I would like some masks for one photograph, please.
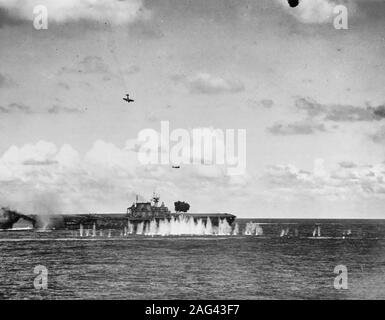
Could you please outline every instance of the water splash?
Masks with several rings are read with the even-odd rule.
[[[284,228],[281,230],[280,237],[288,237],[289,235],[290,230],[289,227],[285,227],[287,228]]]
[[[261,226],[257,223],[252,222],[248,222],[245,227],[244,234],[245,235],[254,235],[258,236],[263,235],[263,230]]]
[[[144,228],[144,223],[142,222],[137,225],[136,234],[141,235],[143,234]],[[133,228],[135,227],[133,226],[132,226]]]
[[[234,227],[232,235],[236,235],[235,236],[239,234],[239,226],[237,222]]]
[[[201,218],[197,219],[187,216],[180,216],[169,219],[145,221],[139,223],[135,223],[128,221],[126,225],[122,229],[114,230],[118,233],[113,236],[116,237],[127,237],[130,235],[157,236],[176,236],[180,235],[203,236],[208,236],[212,235],[216,236],[259,236],[263,235],[263,230],[260,224],[255,222],[249,222],[244,225],[237,223],[230,225],[226,219],[220,219],[214,224],[212,219]],[[80,224],[78,234],[81,237],[106,237],[111,238],[113,230],[109,229],[104,232],[95,225],[94,223],[89,229]],[[283,233],[285,233],[286,229],[283,229]]]
[[[163,220],[157,221],[154,219],[147,223],[142,222],[136,225],[136,226],[128,221],[127,232],[131,234],[151,236],[158,235],[162,236],[175,235],[232,235],[234,233],[232,228],[226,219],[220,219],[218,226],[214,226],[210,218],[206,221],[202,219],[195,219],[191,217],[175,217],[168,220]]]

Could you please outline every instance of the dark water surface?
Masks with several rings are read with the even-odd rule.
[[[321,221],[322,238],[314,239],[308,237],[314,226],[315,221],[258,221],[263,230],[263,236],[194,236],[154,237],[130,235],[122,238],[117,231],[111,238],[95,236],[81,239],[72,231],[55,231],[47,233],[39,233],[32,231],[0,231],[0,299],[190,299],[385,299],[385,224],[384,220],[370,221]],[[48,270],[48,290],[35,290],[33,283],[35,277],[34,270],[35,265],[44,265]],[[345,265],[348,270],[348,290],[335,290],[333,283],[336,276],[333,272],[336,265]],[[287,226],[299,228],[300,238],[279,238],[280,231]],[[352,231],[351,238],[341,239],[341,233],[348,229]],[[237,220],[242,225],[251,220]]]

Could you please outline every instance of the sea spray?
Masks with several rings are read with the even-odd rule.
[[[141,222],[137,225],[136,234],[140,235],[143,234],[144,228],[144,224],[145,223]]]
[[[232,231],[232,229],[230,225],[228,224],[227,220],[223,219],[220,219],[219,225],[218,228],[218,235],[231,235]]]
[[[263,230],[261,226],[257,223],[253,222],[248,222],[245,227],[244,234],[245,235],[256,235],[258,236],[263,234]]]
[[[258,223],[256,227],[255,234],[256,236],[260,236],[263,235],[263,230],[262,228]]]
[[[206,219],[194,219],[193,217],[185,216],[178,217],[173,217],[169,219],[164,219],[157,221],[154,219],[148,222],[141,222],[136,225],[136,229],[134,223],[128,222],[128,228],[130,234],[152,236],[156,235],[160,236],[177,235],[231,235],[233,232],[232,228],[226,219],[220,219],[218,226],[214,226],[210,218]]]
[[[169,219],[154,219],[137,223],[128,220],[127,225],[122,228],[118,234],[122,237],[126,237],[130,235],[159,236],[176,236],[180,235],[211,236],[235,236],[239,235],[254,236],[259,236],[263,235],[263,230],[260,224],[255,222],[248,222],[242,227],[238,222],[231,226],[226,219],[217,219],[215,226],[212,218],[195,218],[188,216],[181,215],[178,217],[173,217]],[[101,230],[97,230],[95,223],[91,228],[86,228],[81,224],[79,224],[79,233],[80,237],[96,237],[97,234],[100,237],[106,236],[111,238],[111,230],[110,230],[104,234]],[[288,229],[283,228],[282,231],[282,235],[286,235],[288,233]]]
[[[238,235],[239,233],[239,227],[238,223],[235,223],[234,229],[232,233],[232,235]]]
[[[208,217],[205,230],[205,235],[209,235],[214,234],[212,222],[210,217],[209,219]]]
[[[128,221],[127,228],[127,234],[133,234],[134,232],[134,228],[133,224]]]

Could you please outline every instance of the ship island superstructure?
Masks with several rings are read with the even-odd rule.
[[[158,195],[154,194],[150,202],[138,202],[138,196],[136,197],[136,201],[128,208],[126,213],[129,220],[135,220],[140,219],[138,220],[157,219],[168,219],[179,216],[178,212],[173,214],[165,205],[163,201],[160,206],[158,205],[160,198]]]

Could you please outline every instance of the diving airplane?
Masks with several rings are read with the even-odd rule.
[[[122,99],[128,103],[133,102],[134,102],[134,100],[129,98],[129,93],[128,95],[127,93],[125,98]]]

